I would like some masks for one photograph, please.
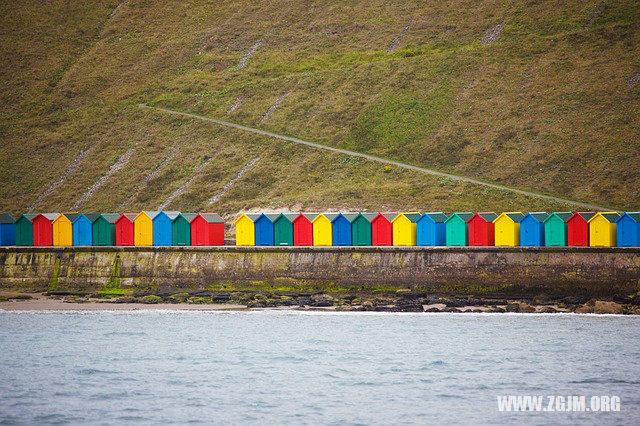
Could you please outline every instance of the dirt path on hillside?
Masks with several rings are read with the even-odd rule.
[[[532,197],[545,199],[557,202],[569,204],[589,209],[600,210],[610,210],[609,208],[592,204],[585,203],[548,195],[522,190],[485,182],[478,180],[462,176],[411,165],[366,154],[346,150],[306,141],[299,139],[233,123],[189,113],[149,106],[145,104],[139,104],[140,107],[191,118],[209,122],[282,140],[351,156],[358,157],[411,170],[436,176],[443,177],[458,181],[470,183],[504,191],[510,192]]]

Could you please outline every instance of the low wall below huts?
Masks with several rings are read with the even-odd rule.
[[[167,291],[194,290],[253,290],[306,292],[311,291],[336,292],[351,291],[390,292],[411,290],[436,294],[463,295],[488,295],[513,298],[543,296],[554,298],[571,296],[592,297],[625,297],[638,291],[640,283],[640,248],[538,248],[516,247],[505,248],[439,247],[435,248],[415,247],[244,247],[227,246],[219,247],[0,247],[0,289],[20,289],[26,291],[68,290],[89,292],[109,288]]]

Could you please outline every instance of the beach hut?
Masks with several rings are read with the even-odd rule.
[[[545,246],[544,220],[549,216],[547,212],[529,212],[520,219],[520,246]]]
[[[588,222],[595,214],[595,212],[575,212],[567,221],[567,240],[568,246],[589,246],[589,227]]]
[[[92,222],[92,241],[94,246],[112,246],[116,245],[116,222],[120,216],[116,213],[105,213],[103,214],[86,214],[87,218]]]
[[[172,221],[178,216],[179,212],[175,211],[167,211],[169,212],[160,211],[152,218],[153,226],[153,246],[172,246]]]
[[[191,227],[190,223],[197,214],[193,213],[178,213],[175,217],[171,222],[171,244],[174,246],[191,246]]]
[[[428,213],[424,213],[418,220],[416,224],[416,245],[421,246],[446,246],[446,222],[448,218],[446,214],[442,212],[430,212]]]
[[[445,234],[446,246],[468,246],[468,228],[467,221],[473,216],[473,212],[456,212],[449,216],[445,223],[446,234]]]
[[[74,246],[89,246],[93,245],[92,227],[92,223],[90,219],[85,215],[80,213],[81,214],[67,215],[67,217],[72,223],[72,240]]]
[[[116,221],[116,246],[133,246],[135,242],[135,226],[134,221],[137,215],[133,213],[123,213]]]
[[[325,213],[326,214],[320,213],[312,220],[313,230],[313,246],[330,246],[333,244],[332,227],[332,219],[337,215]]]
[[[78,215],[74,213],[67,213],[65,214],[60,214],[52,221],[53,243],[54,246],[73,246],[73,229],[72,222]]]
[[[352,246],[372,246],[372,221],[377,217],[378,213],[376,212],[364,212],[356,214],[356,215],[351,222],[352,238]]]
[[[294,246],[313,246],[313,225],[312,221],[319,215],[316,213],[301,213],[293,219],[293,224]]]
[[[217,213],[198,213],[191,221],[191,245],[196,246],[224,246],[224,221]]]
[[[477,212],[467,221],[468,229],[468,246],[494,246],[495,244],[494,221],[498,216],[493,212]]]
[[[520,243],[520,220],[525,216],[520,212],[503,212],[493,220],[495,236],[494,242],[496,246],[518,246]]]
[[[626,212],[616,220],[617,245],[621,247],[640,247],[640,212]]]
[[[236,230],[235,234],[236,236],[236,246],[256,246],[255,235],[255,222],[260,215],[258,214],[241,214],[234,222]]]
[[[21,246],[34,246],[33,233],[33,224],[32,220],[35,218],[36,214],[22,214],[16,221],[16,245]]]
[[[616,247],[616,221],[620,215],[616,212],[598,212],[588,221],[589,227],[589,246],[612,247]]]
[[[547,246],[567,246],[567,220],[571,217],[572,213],[570,212],[553,212],[544,220],[545,244]]]
[[[398,214],[394,213],[380,213],[371,221],[372,235],[372,246],[393,246],[393,229],[391,221]]]
[[[279,246],[294,246],[294,230],[293,221],[300,215],[296,213],[281,213],[274,221],[274,245]]]
[[[266,214],[262,213],[255,221],[255,246],[273,246],[275,242],[274,237],[274,231],[273,222],[278,218],[279,214]]]
[[[338,213],[332,220],[332,230],[333,246],[352,246],[352,238],[351,221],[358,215],[353,213]]]
[[[57,213],[45,213],[36,215],[33,219],[33,240],[34,246],[53,246],[53,221],[61,214]]]
[[[15,219],[10,214],[5,212],[0,214],[0,246],[12,246],[16,244],[16,226]]]
[[[406,213],[398,213],[392,220],[392,233],[393,231],[392,240],[394,246],[416,246],[416,224],[422,215],[417,212],[408,212]]]
[[[134,219],[134,246],[153,246],[153,218],[159,212],[153,211],[141,211]]]

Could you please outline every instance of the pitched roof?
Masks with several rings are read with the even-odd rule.
[[[260,214],[254,221],[254,222],[261,219],[262,217],[266,217],[269,221],[273,223],[280,215],[279,213],[262,213],[264,214]]]
[[[412,212],[409,212],[405,213],[398,213],[394,218],[392,221],[393,222],[400,218],[400,217],[404,217],[408,219],[410,221],[414,223],[418,221],[420,219],[421,215],[420,213]]]
[[[447,222],[452,219],[452,218],[457,217],[461,219],[466,223],[473,215],[473,213],[471,212],[453,212],[448,218],[445,222]]]
[[[190,221],[197,216],[197,213],[180,213],[176,218],[179,216],[181,216],[185,218],[188,222],[192,222]]]
[[[357,215],[353,218],[352,222],[356,220],[359,217],[363,217],[367,222],[371,223],[373,220],[378,214],[377,212],[363,212],[356,214]]]
[[[12,224],[16,221],[15,220],[9,213],[5,212],[4,213],[0,213],[0,223],[5,224]]]
[[[519,221],[522,222],[525,218],[530,217],[532,217],[539,222],[544,222],[547,217],[548,217],[548,213],[546,212],[528,212],[527,214],[522,217]]]
[[[599,212],[591,218],[588,222],[590,222],[595,219],[596,216],[600,216],[607,220],[608,222],[613,223],[620,217],[619,213],[615,212]]]
[[[626,216],[631,218],[632,219],[636,222],[640,223],[640,212],[626,212],[616,220],[616,222],[621,221],[619,220]]]
[[[83,216],[85,216],[80,213],[64,213],[63,215],[72,223],[82,215]]]
[[[476,214],[483,219],[488,222],[493,222],[498,216],[496,213],[492,212],[477,212]]]
[[[332,214],[328,213],[319,213],[311,220],[313,224],[315,222],[318,220],[323,217],[331,222],[333,218]]]
[[[101,216],[101,214],[99,213],[85,213],[85,217],[86,217],[93,223],[97,218]]]
[[[294,219],[299,216],[299,213],[282,213],[280,214],[279,214],[275,221],[279,220],[283,217],[287,219],[291,222],[293,222]]]
[[[120,216],[122,217],[123,216],[125,217],[132,222],[134,221],[138,214],[134,213],[124,213]]]
[[[153,216],[151,216],[154,221],[161,213],[162,213],[166,215],[171,221],[175,219],[180,213],[181,212],[175,211],[159,211]]]
[[[502,212],[493,220],[494,222],[498,219],[502,217],[507,217],[513,221],[514,222],[518,222],[525,216],[520,212]]]
[[[318,213],[301,213],[302,217],[303,216],[310,221],[313,222],[313,220],[320,214]]]
[[[159,213],[156,211],[142,211],[135,215],[135,219],[134,220],[143,215],[143,214],[147,216],[151,219],[153,220],[153,218]]]
[[[23,218],[28,220],[31,222],[36,215],[37,217],[37,214],[22,214],[17,220],[16,218],[16,223],[19,219],[20,220]]]
[[[331,222],[340,214],[338,213],[323,213],[324,216]]]
[[[224,221],[218,214],[214,213],[200,213],[200,217],[201,216],[205,219],[207,223],[224,223]]]
[[[571,216],[579,216],[581,217],[588,222],[596,213],[594,212],[576,212]]]
[[[422,215],[422,217],[427,217],[436,223],[445,223],[448,218],[448,217],[445,213],[441,212],[427,212]]]
[[[41,215],[45,217],[47,219],[51,221],[55,220],[60,214],[58,213],[42,213]]]
[[[101,216],[109,222],[109,223],[114,224],[120,216],[118,213],[103,213]]]
[[[545,218],[544,222],[548,221],[551,218],[555,216],[564,221],[565,222],[574,214],[571,212],[552,212]]]

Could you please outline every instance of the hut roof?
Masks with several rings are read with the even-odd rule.
[[[616,212],[602,212],[595,214],[592,218],[587,221],[590,222],[597,216],[601,216],[607,220],[609,222],[614,223],[619,218],[620,214]]]
[[[466,223],[473,215],[473,213],[471,212],[454,212],[447,218],[446,222],[447,222],[452,219],[452,218],[457,217],[461,219]]]
[[[623,218],[621,217],[627,216],[634,220],[636,222],[640,223],[640,212],[625,212],[624,214],[619,217],[616,221],[621,221],[619,220]]]
[[[113,224],[116,222],[120,215],[117,213],[104,213],[99,216],[101,216],[106,219],[109,223]]]
[[[301,213],[301,215],[305,217],[305,218],[311,222],[313,222],[318,215],[319,217],[319,213]]]
[[[80,213],[67,213],[63,214],[69,221],[73,223],[76,220],[81,216],[85,216]]]
[[[299,216],[299,213],[293,213],[287,212],[289,213],[283,213],[279,214],[277,218],[273,221],[281,220],[279,219],[283,217],[286,218],[289,222],[293,222],[294,219]]]
[[[539,222],[544,222],[545,220],[549,215],[547,212],[529,212],[521,218],[520,221],[522,221],[527,217],[532,217]]]
[[[548,221],[551,217],[555,216],[554,215],[559,218],[565,222],[571,217],[573,213],[571,212],[552,212],[545,218],[544,222]]]
[[[363,212],[356,214],[357,215],[353,218],[352,222],[356,220],[358,217],[362,217],[370,223],[374,220],[373,219],[379,214],[376,212]]]
[[[32,222],[33,218],[38,215],[37,214],[33,214],[27,213],[29,214],[23,214],[17,219],[15,220],[17,221],[23,218],[24,218]]]
[[[47,219],[51,221],[55,220],[60,214],[61,213],[42,213],[41,215],[45,217]]]
[[[101,214],[99,213],[85,213],[84,215],[93,223],[97,218],[101,216]]]
[[[443,223],[447,221],[448,217],[445,213],[441,212],[427,212],[422,215],[431,219],[433,222],[438,223]]]
[[[493,222],[498,216],[496,213],[492,212],[477,212],[476,214],[483,219],[488,222]]]
[[[12,224],[16,221],[15,220],[9,213],[5,212],[4,213],[0,213],[0,223],[5,224]]]
[[[214,213],[200,213],[200,215],[204,218],[207,223],[224,223],[224,221],[218,214]]]

